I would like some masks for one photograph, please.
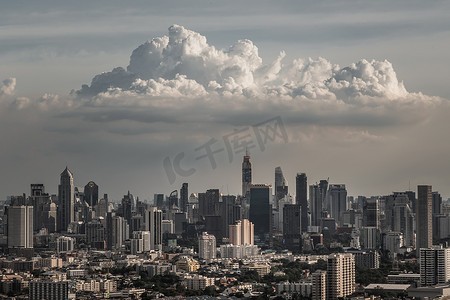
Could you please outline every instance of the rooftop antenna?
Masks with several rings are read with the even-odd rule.
[[[246,148],[246,156],[250,156],[250,155],[247,145]]]
[[[410,179],[409,182],[409,191],[411,191],[410,183]]]

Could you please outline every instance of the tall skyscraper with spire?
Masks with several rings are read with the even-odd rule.
[[[247,195],[250,191],[250,187],[252,183],[252,165],[250,161],[250,156],[248,151],[246,151],[246,155],[243,157],[242,170],[242,196],[245,197],[249,195]]]
[[[74,188],[73,175],[67,166],[60,176],[60,183],[58,189],[58,197],[59,201],[58,210],[58,232],[66,231],[69,224],[74,221]]]

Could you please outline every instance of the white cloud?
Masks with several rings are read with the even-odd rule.
[[[374,103],[404,99],[412,95],[404,88],[403,82],[399,81],[390,61],[362,60],[343,68],[323,58],[296,59],[284,64],[285,53],[282,51],[277,59],[271,63],[264,64],[258,53],[258,48],[249,40],[240,40],[226,49],[220,49],[208,44],[205,36],[178,25],[174,25],[169,28],[169,36],[157,37],[141,45],[133,51],[127,69],[118,67],[109,72],[103,73],[94,77],[90,86],[85,85],[77,93],[80,97],[103,96],[122,96],[139,95],[173,97],[217,96],[251,98],[266,98],[279,97],[283,99],[297,99],[340,100],[349,103],[370,101]]]

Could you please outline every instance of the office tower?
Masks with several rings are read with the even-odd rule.
[[[361,230],[360,242],[363,249],[379,249],[381,242],[380,231],[378,228],[374,227],[363,227]]]
[[[307,189],[307,177],[305,173],[298,173],[296,177],[296,204],[300,205],[301,209],[301,228],[302,232],[307,232],[308,225],[308,212]]]
[[[169,208],[177,208],[179,207],[178,198],[178,190],[175,190],[171,192],[169,196],[169,204],[168,202]]]
[[[58,188],[58,213],[57,220],[59,225],[58,230],[59,232],[66,231],[69,224],[74,221],[74,206],[75,204],[73,175],[66,166],[64,171],[60,174],[60,184]]]
[[[271,204],[272,188],[270,185],[262,184],[253,184],[250,188],[250,204],[249,221],[254,224],[254,230],[255,240],[256,244],[260,244],[262,246],[269,246],[271,242],[272,224],[272,213]]]
[[[145,230],[150,232],[150,250],[162,250],[162,211],[155,207],[151,207],[146,211],[145,216]]]
[[[419,255],[421,248],[431,248],[432,244],[432,187],[429,185],[419,185],[418,188],[416,211],[416,246],[417,252]]]
[[[131,253],[133,254],[137,254],[147,252],[151,250],[151,241],[150,243],[151,236],[150,238],[151,234],[149,231],[136,231],[132,233],[131,246]]]
[[[398,253],[400,252],[400,248],[404,246],[404,236],[402,232],[395,232],[391,231],[384,234],[383,235],[383,248],[385,251],[389,251],[389,255],[391,258],[395,258]]]
[[[69,281],[55,281],[33,280],[35,281],[30,281],[29,286],[29,299],[32,300],[52,299],[65,300],[69,300]]]
[[[340,225],[341,223],[341,213],[345,212],[348,208],[347,203],[347,192],[345,184],[330,184],[329,186],[328,195],[327,210],[331,217],[336,219]]]
[[[45,193],[45,189],[43,184],[31,184],[31,193],[30,200],[33,207],[33,228],[36,233],[43,228],[47,229],[49,233],[54,233],[57,228],[57,209],[56,204],[52,202],[50,194]]]
[[[441,246],[433,246],[429,248],[420,248],[420,282],[422,286],[427,286],[447,283],[450,279],[450,248],[444,248]],[[419,205],[416,209],[420,210]]]
[[[202,259],[206,260],[215,259],[216,257],[216,240],[215,236],[207,233],[208,232],[203,232],[199,237],[198,242],[199,240],[199,257]]]
[[[236,196],[231,195],[221,196],[222,202],[219,202],[219,213],[222,219],[222,229],[221,231],[222,237],[229,237],[229,225],[235,224],[239,220],[241,219],[241,206],[236,203]]]
[[[129,224],[131,223],[132,213],[132,206],[133,198],[134,198],[132,194],[131,195],[129,190],[126,196],[125,194],[122,199],[121,206],[121,211],[120,213],[121,215],[127,222]]]
[[[369,199],[365,198],[363,204],[363,226],[366,227],[374,227],[379,228],[379,212],[378,199],[374,199],[374,198]]]
[[[236,245],[254,245],[254,224],[252,223],[247,219],[238,220],[235,224],[229,225],[229,240],[231,244]]]
[[[163,194],[154,194],[154,205],[161,209],[162,207],[163,209],[164,205],[165,195]]]
[[[278,203],[280,200],[288,195],[288,183],[283,174],[281,167],[276,167],[275,170],[275,196],[274,207],[278,208]]]
[[[90,246],[99,250],[102,250],[106,248],[106,243],[105,224],[102,223],[102,220],[98,219],[93,219],[93,220],[85,224],[86,230],[86,241]]]
[[[313,273],[312,274],[312,300],[326,300],[327,284],[327,272],[322,270],[318,270]]]
[[[22,206],[10,206],[6,207],[7,211],[7,234],[8,248],[22,248],[29,249],[33,248],[33,207],[21,205]]]
[[[218,189],[210,189],[203,193],[199,193],[198,197],[199,205],[199,215],[201,218],[205,218],[207,216],[211,216],[218,215],[220,214],[219,209],[219,203],[221,194],[220,193]]]
[[[104,217],[104,219],[109,211],[109,206],[107,194],[104,194],[104,197],[98,201],[97,205],[94,208],[96,217]]]
[[[174,232],[174,222],[171,220],[162,220],[161,226],[162,230],[162,234],[173,234]]]
[[[84,199],[89,205],[89,206],[93,208],[94,207],[97,205],[99,198],[99,191],[98,186],[95,182],[91,181],[84,187]]]
[[[441,195],[437,192],[432,192],[432,214],[440,214],[441,212],[442,199]]]
[[[187,217],[187,213],[183,212],[176,212],[173,216],[174,226],[175,234],[181,235],[186,230],[188,221]]]
[[[302,216],[302,207],[298,204],[286,204],[283,209],[283,237],[286,248],[293,251],[301,251],[301,244],[302,224],[301,220]]]
[[[355,265],[354,256],[349,253],[344,254],[333,254],[328,257],[327,268],[327,299],[337,299],[341,297],[345,297],[354,293],[355,289]]]
[[[125,241],[124,237],[125,237],[124,231],[126,227],[124,225],[125,221],[123,217],[114,215],[115,214],[110,212],[107,214],[106,223],[107,223],[106,228],[106,239],[107,249],[114,250],[120,250]]]
[[[184,183],[183,182],[182,187],[180,190],[180,209],[182,212],[186,212],[189,198],[188,189],[188,183]]]
[[[71,237],[63,236],[61,236],[56,239],[56,250],[58,254],[73,251],[74,249],[75,239]]]
[[[323,210],[327,207],[325,206],[326,202],[326,198],[328,189],[328,180],[321,180],[319,184],[315,184],[310,186],[310,194],[311,216],[311,226],[322,226],[321,222]]]
[[[394,193],[395,198],[394,205],[390,211],[392,212],[392,225],[389,229],[395,232],[402,232],[403,234],[404,245],[408,247],[415,247],[414,224],[414,214],[410,205],[409,197],[404,193]],[[386,210],[385,213],[389,213]]]
[[[252,165],[250,161],[250,157],[248,153],[247,154],[247,155],[243,157],[242,170],[242,197],[247,197],[247,195],[250,191],[250,186],[252,183]]]
[[[405,193],[407,196],[410,202],[410,206],[414,214],[415,212],[416,214],[416,202],[417,204],[416,193],[413,191],[406,191]]]

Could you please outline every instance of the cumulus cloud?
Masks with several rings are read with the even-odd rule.
[[[127,68],[118,67],[109,72],[103,73],[94,77],[90,85],[84,85],[75,93],[82,98],[95,96],[110,97],[137,95],[172,97],[229,96],[247,98],[264,98],[279,97],[283,99],[301,99],[338,100],[350,103],[367,99],[383,101],[402,100],[412,95],[405,89],[403,82],[399,81],[390,61],[362,60],[343,68],[323,58],[296,59],[290,62],[283,63],[286,53],[282,52],[272,63],[264,64],[258,53],[258,48],[249,40],[240,40],[226,49],[218,49],[208,43],[206,37],[201,34],[178,25],[174,25],[169,28],[168,36],[154,38],[137,47],[132,53]]]
[[[16,78],[10,78],[3,80],[3,81],[0,85],[0,97],[5,95],[8,96],[13,96],[15,92],[16,82]]]

